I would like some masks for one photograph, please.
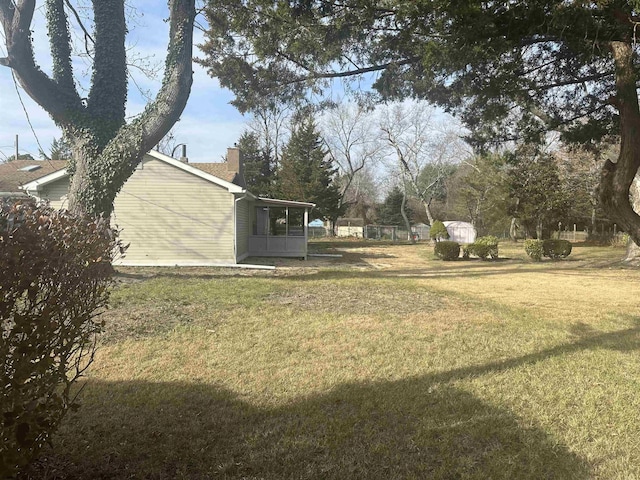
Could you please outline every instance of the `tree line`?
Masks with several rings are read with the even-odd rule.
[[[313,202],[318,205],[312,216],[334,223],[339,217],[362,218],[366,224],[399,225],[410,231],[411,225],[418,223],[432,224],[435,219],[468,221],[483,235],[543,238],[560,229],[575,228],[595,234],[598,227],[612,226],[599,204],[597,192],[599,167],[614,150],[611,146],[601,154],[567,145],[552,137],[544,146],[522,143],[478,153],[463,139],[467,133],[454,119],[423,102],[393,102],[371,109],[352,102],[341,102],[328,109],[299,111],[275,108],[257,114],[237,143],[245,161],[245,179],[250,190],[260,196]]]

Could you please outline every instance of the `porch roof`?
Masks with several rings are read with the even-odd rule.
[[[268,205],[281,206],[285,207],[287,206],[292,207],[296,207],[315,208],[316,204],[308,202],[303,202],[286,200],[266,198],[262,197],[258,197],[258,201],[261,203],[264,203]]]

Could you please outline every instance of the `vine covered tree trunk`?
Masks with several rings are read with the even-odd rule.
[[[87,98],[82,98],[76,87],[73,70],[71,35],[66,7],[73,8],[67,0],[49,0],[45,2],[48,34],[53,65],[51,77],[44,73],[35,62],[31,31],[31,25],[36,5],[36,0],[0,0],[0,20],[5,34],[7,58],[0,58],[0,65],[10,67],[28,95],[48,113],[72,145],[72,156],[68,168],[72,177],[69,194],[69,207],[73,212],[109,216],[112,210],[115,197],[146,152],[159,142],[177,121],[187,102],[192,82],[192,50],[195,0],[169,0],[169,43],[163,82],[158,94],[139,117],[127,124],[125,120],[127,93],[127,70],[125,40],[127,31],[125,15],[124,0],[102,0],[92,2],[94,29],[91,38],[93,47],[91,84]]]

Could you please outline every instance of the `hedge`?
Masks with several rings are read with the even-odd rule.
[[[460,253],[460,246],[457,242],[449,241],[440,241],[435,244],[434,250],[434,254],[439,258],[446,261],[455,260],[459,257]]]

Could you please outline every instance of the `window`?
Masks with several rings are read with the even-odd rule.
[[[284,236],[304,236],[304,209],[298,208],[280,207],[274,206],[272,207],[256,207],[256,214],[253,226],[253,235]]]

